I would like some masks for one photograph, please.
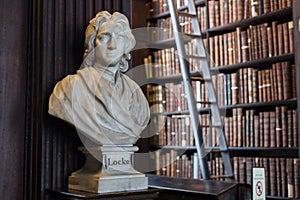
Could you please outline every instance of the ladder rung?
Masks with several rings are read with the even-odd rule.
[[[199,125],[202,127],[210,127],[210,125],[204,124]]]
[[[198,73],[194,75],[195,74],[191,74],[191,80],[196,81],[205,81],[209,83],[212,83],[212,79],[210,78],[205,78],[200,74],[203,74],[202,71],[199,71]]]
[[[221,125],[212,125],[209,127],[218,128],[223,128],[223,126]]]
[[[194,14],[186,12],[178,11],[178,15],[190,17],[197,17],[197,14]]]
[[[196,103],[205,104],[212,104],[212,102],[206,101],[196,101]]]
[[[210,125],[204,124],[199,126],[204,127],[218,128],[222,128],[222,126],[220,125]]]
[[[218,153],[227,152],[229,151],[225,149],[221,149],[214,147],[216,148],[208,148],[210,147],[206,148],[206,152]]]
[[[190,55],[186,55],[186,58],[199,59],[205,59],[206,61],[207,57],[205,56],[200,56]]]
[[[192,75],[191,80],[196,81],[204,81],[206,80],[202,77],[198,76],[193,76]]]
[[[200,38],[198,39],[202,38],[202,35],[200,34],[186,33],[181,33],[192,38]]]
[[[211,175],[210,177],[211,179],[224,178],[232,178],[235,176],[233,175]]]

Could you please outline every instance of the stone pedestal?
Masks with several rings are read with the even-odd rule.
[[[137,171],[133,167],[133,153],[139,149],[135,146],[102,146],[98,148],[88,148],[88,149],[81,147],[80,150],[85,154],[86,158],[86,162],[82,169],[73,173],[69,176],[69,180],[68,187],[71,189],[80,190],[95,193],[104,193],[124,191],[128,191],[139,190],[148,188],[148,178],[143,174]]]

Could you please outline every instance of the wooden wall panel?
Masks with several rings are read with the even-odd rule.
[[[30,18],[31,27],[29,43],[30,53],[30,63],[28,66],[28,82],[27,91],[31,91],[27,94],[27,118],[26,165],[25,199],[32,200],[49,199],[44,191],[47,188],[67,187],[67,178],[71,173],[80,168],[83,163],[83,156],[76,150],[81,143],[75,129],[64,122],[48,114],[48,100],[55,84],[68,74],[75,73],[80,66],[82,60],[84,40],[84,32],[89,21],[95,14],[101,10],[120,11],[126,10],[126,15],[130,17],[130,1],[126,0],[126,5],[120,0],[76,0],[72,1],[58,0],[31,0],[31,10],[32,14]]]
[[[27,6],[29,1],[25,0],[24,1],[12,0],[8,1],[2,0],[0,2],[0,66],[0,160],[0,189],[1,199],[5,200],[14,199],[23,199],[24,163],[24,150],[25,128],[25,112],[26,90],[27,43],[28,11]]]

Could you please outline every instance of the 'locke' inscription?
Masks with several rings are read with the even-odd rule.
[[[114,159],[108,158],[107,161],[108,166],[117,166],[115,165],[120,166],[125,165],[129,165],[131,164],[130,160],[126,159],[124,159],[123,157],[120,159]]]

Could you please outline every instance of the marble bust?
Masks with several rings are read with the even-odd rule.
[[[129,22],[123,14],[116,12],[112,14],[106,11],[100,11],[90,22],[86,30],[84,59],[81,68],[74,74],[67,76],[57,83],[49,100],[49,113],[75,126],[78,132],[97,144],[102,145],[131,145],[135,143],[143,130],[147,125],[150,118],[150,113],[148,103],[140,87],[131,79],[126,75],[122,73],[128,69],[128,61],[130,58],[130,52],[134,47],[136,42],[129,26]]]

